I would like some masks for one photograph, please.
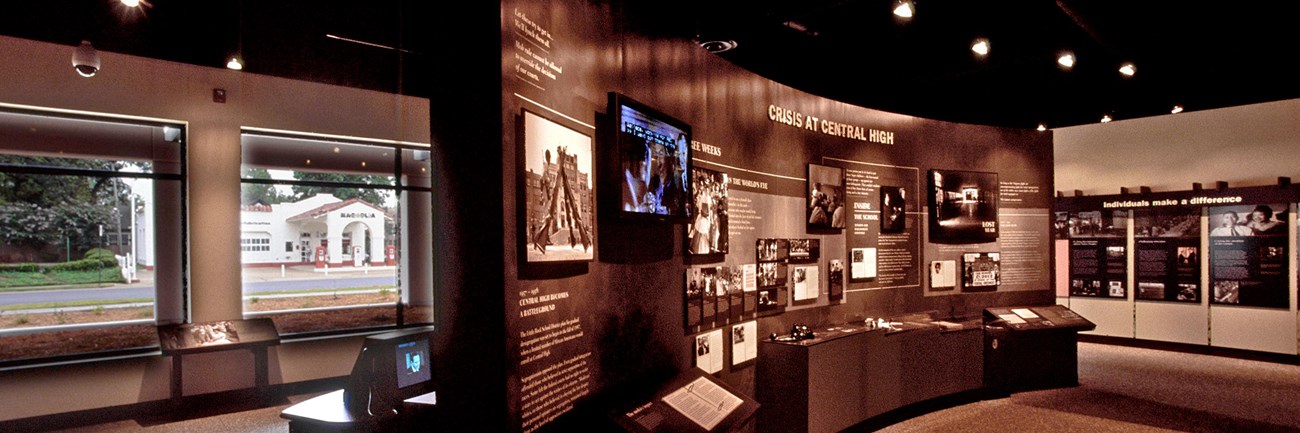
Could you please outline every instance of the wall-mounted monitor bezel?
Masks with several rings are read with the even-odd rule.
[[[693,195],[692,178],[691,144],[693,137],[691,125],[679,119],[617,92],[610,92],[608,109],[612,124],[618,176],[613,184],[618,184],[617,216],[624,220],[675,223],[688,223],[692,216],[690,201]],[[640,126],[647,134],[652,133],[661,138],[650,142],[625,131],[632,126]],[[676,186],[670,185],[655,194],[654,177],[661,173],[660,179],[675,179]],[[645,160],[662,159],[647,167],[635,168],[633,155]],[[651,200],[637,200],[635,196],[651,197]],[[641,172],[640,180],[635,176],[633,172]],[[647,151],[638,151],[637,146]],[[681,166],[666,165],[675,163]]]

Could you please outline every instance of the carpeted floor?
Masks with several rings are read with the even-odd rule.
[[[880,432],[985,432],[989,433],[1066,432],[1097,433],[1124,432],[1300,432],[1300,366],[1100,344],[1079,343],[1080,387],[1017,393],[1005,398],[980,401],[922,415],[882,428]],[[287,423],[278,416],[284,405],[166,423],[123,421],[62,430],[67,433],[168,432],[241,433],[288,432]],[[295,396],[289,400],[291,404],[311,396]]]

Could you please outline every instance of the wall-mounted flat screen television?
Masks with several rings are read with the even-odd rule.
[[[653,220],[680,223],[688,222],[691,215],[690,201],[692,197],[690,150],[692,131],[690,125],[621,94],[611,92],[609,98],[609,108],[615,127],[615,148],[618,156],[620,173],[616,180],[621,186],[619,213],[623,218]]]

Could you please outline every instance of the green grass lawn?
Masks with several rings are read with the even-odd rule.
[[[0,272],[0,291],[19,291],[24,289],[37,288],[54,285],[91,285],[107,283],[121,283],[125,282],[118,267],[106,268],[101,271],[94,270],[76,271],[53,271],[48,273],[36,272]]]

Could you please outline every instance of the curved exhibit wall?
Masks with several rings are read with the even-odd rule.
[[[521,1],[502,2],[503,201],[508,405],[513,430],[533,432],[576,408],[650,392],[677,373],[699,365],[750,396],[754,395],[755,367],[745,358],[757,350],[734,336],[785,333],[796,323],[815,326],[934,310],[941,316],[977,316],[987,306],[1052,304],[1050,216],[1053,186],[1052,133],[949,123],[865,109],[804,93],[738,68],[687,40],[659,37],[652,24],[683,20],[622,3]],[[622,171],[607,93],[616,92],[692,126],[691,165],[727,175],[727,253],[688,256],[687,224],[628,218],[621,210]],[[809,228],[810,164],[843,170],[844,229]],[[738,296],[717,296],[697,304],[686,301],[687,272],[720,281],[719,275],[738,275],[726,289],[741,285]],[[817,241],[818,253],[778,263],[761,256],[755,248],[769,241]],[[751,283],[763,295],[765,263],[776,263],[789,279],[768,298],[779,296],[782,305],[752,308]],[[975,266],[995,266],[991,281],[931,272],[935,263],[959,270],[965,260]],[[843,266],[842,296],[832,296],[831,272]],[[902,216],[903,223],[881,230],[888,213]],[[902,207],[885,208],[885,196],[904,198]],[[934,169],[944,178],[939,190],[931,189]],[[760,273],[756,283],[748,282],[748,267]],[[690,310],[713,308],[695,317]],[[795,268],[805,278],[795,285]],[[582,240],[590,232],[590,252]]]
[[[187,123],[189,160],[189,318],[196,322],[241,318],[240,233],[240,128],[246,126],[418,142],[429,142],[429,100],[395,95],[100,52],[105,67],[95,78],[80,78],[67,65],[71,47],[0,36],[0,76],[7,77],[0,87],[0,103],[176,120]],[[170,360],[159,355],[136,358],[0,371],[0,421],[163,400],[169,397]],[[361,338],[341,338],[301,343],[287,343],[270,349],[270,384],[289,383],[346,375],[351,369]],[[243,350],[185,357],[185,396],[253,387],[252,356]],[[227,90],[226,103],[218,104],[212,100],[214,87]]]

